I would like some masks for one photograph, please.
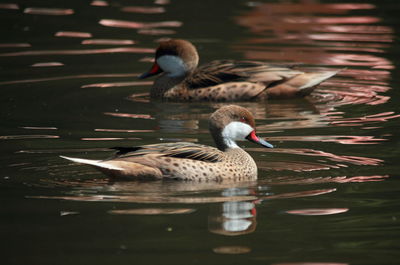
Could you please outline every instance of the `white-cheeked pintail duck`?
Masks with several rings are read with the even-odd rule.
[[[159,74],[152,87],[150,94],[152,98],[156,98],[177,101],[236,101],[266,99],[284,99],[296,97],[302,97],[310,94],[317,85],[336,74],[339,71],[304,72],[287,67],[253,61],[216,60],[202,66],[198,67],[199,56],[194,45],[188,41],[179,39],[174,39],[166,41],[162,41],[156,51],[154,64],[150,70],[138,77],[142,79]]]
[[[237,105],[228,105],[220,108],[210,116],[209,127],[217,148],[209,146],[186,142],[164,143],[122,148],[117,146],[118,151],[113,158],[104,160],[93,160],[60,156],[64,158],[79,163],[91,165],[106,174],[115,177],[120,177],[132,179],[172,179],[206,181],[241,180],[253,180],[257,178],[257,167],[255,162],[249,154],[237,145],[236,141],[247,140],[269,148],[274,147],[256,135],[254,118],[250,111]]]

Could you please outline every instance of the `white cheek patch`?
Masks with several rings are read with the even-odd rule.
[[[163,55],[157,59],[157,63],[161,68],[164,72],[166,72],[168,76],[173,77],[184,76],[187,72],[187,68],[183,61],[180,57],[172,55]]]
[[[235,148],[238,147],[236,143],[236,141],[243,141],[254,129],[249,125],[241,122],[237,122],[235,121],[230,123],[226,126],[225,127],[222,132],[222,136],[227,146],[231,148]]]

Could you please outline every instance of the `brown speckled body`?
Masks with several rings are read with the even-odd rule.
[[[306,96],[311,93],[316,86],[337,73],[337,71],[307,72],[300,71],[292,68],[268,64],[263,62],[249,61],[217,60],[204,65],[200,67],[196,67],[199,59],[196,48],[189,42],[184,40],[174,39],[167,41],[161,42],[156,53],[156,60],[151,70],[140,77],[143,78],[161,73],[155,81],[150,92],[152,98],[156,98],[177,101],[233,101],[271,99],[281,99]],[[171,59],[167,66],[171,67],[170,71],[176,70],[173,65],[179,64],[181,68],[177,73],[167,72],[158,65],[158,61],[162,56],[175,57],[180,59]]]
[[[255,162],[251,156],[242,149],[238,148],[229,149],[223,152],[215,148],[207,147],[209,148],[208,152],[212,152],[218,154],[220,161],[216,162],[202,161],[170,157],[158,156],[153,157],[151,164],[155,165],[156,164],[159,171],[157,175],[152,175],[156,178],[167,178],[183,180],[210,181],[235,180],[253,180],[257,178],[257,167]],[[135,160],[143,165],[146,163],[142,158],[137,159],[133,158],[117,158],[112,161],[117,165],[121,162],[135,163]],[[123,174],[118,176],[125,176]]]

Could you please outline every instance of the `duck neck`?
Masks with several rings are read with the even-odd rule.
[[[230,149],[233,149],[240,148],[235,141],[229,138],[224,138],[221,131],[217,132],[212,132],[213,137],[217,148],[220,150],[225,152],[226,151]]]

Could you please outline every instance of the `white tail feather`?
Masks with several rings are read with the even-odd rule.
[[[302,86],[301,85],[300,90],[303,89],[313,87],[317,85],[327,79],[335,75],[342,70],[338,70],[340,71],[330,71],[318,73],[314,73],[312,74],[317,74],[319,75],[314,78],[313,78],[308,82]]]
[[[64,156],[59,156],[62,158],[78,163],[90,165],[97,167],[113,170],[123,170],[123,169],[116,166],[110,164],[106,162],[103,162],[99,160],[93,160],[87,159],[75,158]]]

